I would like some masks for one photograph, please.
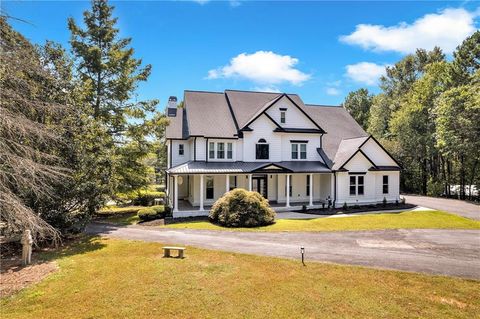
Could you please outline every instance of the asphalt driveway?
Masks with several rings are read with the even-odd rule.
[[[455,276],[467,278],[480,279],[480,230],[389,230],[333,232],[248,232],[191,230],[156,228],[140,225],[123,227],[100,223],[93,223],[87,227],[87,233],[116,238],[159,242],[167,244],[186,245],[202,248],[261,255],[300,259],[300,247],[305,246],[307,264],[312,261],[319,261],[417,272]]]
[[[474,204],[459,200],[453,199],[439,198],[423,196],[413,195],[401,195],[405,197],[407,203],[434,209],[450,212],[465,217],[477,220],[480,220],[480,206]]]

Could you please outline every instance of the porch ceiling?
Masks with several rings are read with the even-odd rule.
[[[166,170],[168,174],[235,174],[258,173],[329,173],[332,171],[321,162],[317,161],[292,161],[270,162],[217,162],[191,161]],[[271,169],[271,165],[279,168],[277,169]]]

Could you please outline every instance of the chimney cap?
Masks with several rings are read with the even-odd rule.
[[[177,97],[175,96],[170,96],[168,100],[169,101],[177,101]]]

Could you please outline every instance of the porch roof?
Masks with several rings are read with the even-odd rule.
[[[189,161],[189,162],[173,167],[167,170],[167,173],[172,174],[231,174],[254,173],[328,173],[332,171],[320,161],[292,161],[270,162],[243,162],[239,161],[233,162],[216,162],[194,161]]]

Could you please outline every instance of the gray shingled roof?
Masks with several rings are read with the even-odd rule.
[[[175,139],[179,139],[186,138],[188,135],[188,129],[187,125],[183,125],[188,123],[183,123],[184,113],[184,109],[178,109],[175,117],[168,117],[169,121],[169,124],[166,129],[166,137],[168,138]]]
[[[225,97],[224,93],[201,92],[195,91],[185,91],[184,103],[188,123],[189,135],[211,137],[233,137],[237,134],[237,130]]]
[[[331,106],[309,105],[307,103],[306,108],[307,112],[318,124],[321,127],[327,132],[322,139],[322,147],[330,160],[334,160],[338,149],[342,140],[358,137],[364,137],[369,136],[352,117],[345,108],[337,106]]]
[[[185,91],[183,112],[177,112],[177,117],[169,118],[171,122],[167,129],[166,138],[188,138],[188,136],[225,137],[237,137],[237,130],[243,127],[263,108],[282,94],[280,93],[254,92],[244,91],[227,90],[223,92]],[[334,161],[336,155],[342,141],[351,138],[368,136],[366,133],[343,107],[314,105],[305,105],[299,96],[294,94],[287,95],[302,109],[323,129],[327,132],[323,137],[322,146],[324,152],[330,161]]]
[[[166,170],[170,174],[235,174],[250,173],[273,164],[282,167],[295,173],[326,173],[331,171],[322,163],[315,161],[285,161],[269,163],[267,162],[215,162],[195,161],[191,161]]]
[[[344,163],[351,157],[368,138],[368,136],[364,137],[346,139],[342,140],[339,146],[334,159],[334,164],[332,168],[334,170],[339,170]]]

